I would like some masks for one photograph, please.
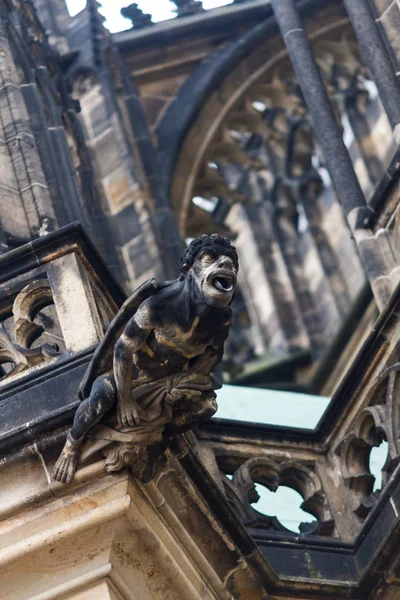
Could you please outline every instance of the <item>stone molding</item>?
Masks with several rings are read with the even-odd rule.
[[[262,592],[259,584],[227,533],[215,519],[207,505],[198,494],[176,459],[170,455],[166,471],[154,482],[143,486],[124,473],[116,476],[105,475],[103,460],[80,470],[73,484],[66,487],[53,481],[50,474],[54,460],[51,444],[46,448],[35,445],[13,457],[0,474],[3,491],[0,512],[0,572],[3,596],[15,600],[49,600],[61,598],[102,600],[107,598],[152,600],[179,599],[215,599],[230,600],[237,597],[236,571],[240,570],[240,581],[245,581],[249,591],[242,598],[261,598]]]

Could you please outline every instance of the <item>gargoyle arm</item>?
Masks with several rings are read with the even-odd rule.
[[[120,337],[114,347],[113,367],[118,399],[117,408],[117,417],[121,426],[133,426],[140,421],[138,406],[132,401],[132,376],[133,358],[134,354],[140,350],[153,328],[150,316],[150,312],[146,303],[143,303],[136,313],[129,321]]]

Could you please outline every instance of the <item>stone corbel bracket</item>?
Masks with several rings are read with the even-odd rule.
[[[105,474],[103,462],[95,463],[79,471],[73,485],[66,486],[50,480],[54,457],[51,438],[7,460],[0,473],[1,490],[0,509],[1,526],[0,537],[0,573],[3,597],[21,600],[55,600],[59,598],[97,600],[131,599],[172,600],[230,600],[241,597],[240,590],[247,589],[248,598],[262,598],[266,592],[250,566],[253,559],[244,557],[208,504],[199,494],[177,459],[169,454],[167,466],[158,479],[147,485],[140,484],[125,472],[111,476]],[[253,544],[253,554],[258,552]],[[18,468],[19,478],[14,477]]]
[[[46,235],[0,257],[0,362],[2,370],[0,377],[0,387],[11,384],[16,378],[26,377],[34,370],[67,359],[73,355],[86,351],[96,345],[102,337],[104,330],[123,299],[123,295],[104,267],[79,225],[73,224],[54,233]],[[112,284],[106,288],[107,281]]]

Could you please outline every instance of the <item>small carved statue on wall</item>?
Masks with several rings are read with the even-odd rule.
[[[222,359],[224,341],[228,334],[232,315],[230,306],[236,286],[238,263],[236,251],[227,238],[215,234],[194,239],[183,253],[180,262],[180,274],[177,280],[170,282],[148,281],[138,288],[120,309],[95,352],[80,386],[79,395],[82,401],[77,411],[62,452],[54,468],[54,479],[64,483],[71,482],[78,464],[100,451],[106,458],[106,468],[108,472],[118,471],[125,467],[143,481],[148,481],[154,476],[155,466],[173,436],[189,429],[212,416],[217,408],[215,391],[219,386],[211,373]]]

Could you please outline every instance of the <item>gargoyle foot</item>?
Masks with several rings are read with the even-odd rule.
[[[79,456],[78,450],[80,445],[80,441],[76,441],[68,434],[64,448],[55,465],[53,471],[53,478],[61,483],[68,484],[72,482],[76,469]]]

